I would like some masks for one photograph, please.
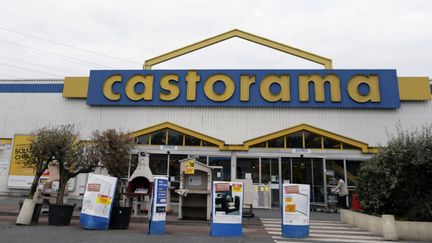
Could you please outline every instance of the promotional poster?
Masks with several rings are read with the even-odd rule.
[[[168,178],[162,177],[154,177],[154,185],[152,197],[151,209],[151,213],[149,225],[149,234],[164,234],[166,226],[166,211],[168,199]]]
[[[310,189],[310,185],[300,184],[283,184],[283,196],[282,219],[282,236],[284,237],[301,238],[308,237],[309,233],[309,227]]]
[[[83,197],[83,201],[81,214],[80,219],[80,224],[83,228],[90,229],[108,229],[110,215],[114,200],[117,183],[117,178],[103,175],[93,174],[89,174],[85,192]]]
[[[243,196],[243,182],[219,182],[215,181],[213,185],[213,213],[212,211],[213,219],[213,223],[237,224],[241,224],[242,220]]]

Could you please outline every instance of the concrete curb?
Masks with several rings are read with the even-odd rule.
[[[354,225],[358,227],[378,234],[383,236],[385,240],[395,241],[399,239],[406,240],[432,241],[432,222],[423,222],[401,221],[396,221],[393,215],[384,215],[380,217],[369,215],[363,213],[346,210],[342,209],[340,214],[342,222],[349,224]]]

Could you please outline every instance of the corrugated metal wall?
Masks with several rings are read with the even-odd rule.
[[[402,128],[413,128],[432,121],[432,102],[405,102],[401,104],[401,108],[396,110],[370,109],[320,109],[312,108],[308,109],[292,108],[222,108],[190,107],[89,107],[83,99],[64,99],[60,93],[53,94],[47,93],[0,93],[0,137],[11,137],[17,133],[28,133],[35,129],[43,126],[72,123],[77,125],[83,137],[87,138],[94,129],[119,128],[129,131],[135,131],[149,126],[168,121],[223,140],[228,144],[239,144],[246,140],[299,124],[305,123],[365,142],[371,146],[384,145],[387,140],[387,133],[395,133],[395,128],[399,123]]]

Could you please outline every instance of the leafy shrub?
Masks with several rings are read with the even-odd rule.
[[[361,165],[358,175],[358,183],[357,188],[359,195],[361,204],[365,211],[372,214],[394,214],[397,218],[401,219],[423,221],[432,221],[432,124],[415,131],[402,131],[398,129],[397,135],[391,138],[387,146],[381,149],[380,152]]]

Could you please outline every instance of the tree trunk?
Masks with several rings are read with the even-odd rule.
[[[29,193],[27,197],[29,199],[33,199],[33,197],[37,189],[39,181],[40,178],[43,173],[44,172],[40,173],[37,172],[35,175],[32,183],[31,186]]]
[[[67,183],[68,179],[65,180],[67,181],[63,181],[62,178],[60,178],[59,183],[59,191],[57,193],[56,204],[58,205],[62,205],[63,203],[64,196],[65,190]]]

